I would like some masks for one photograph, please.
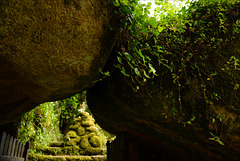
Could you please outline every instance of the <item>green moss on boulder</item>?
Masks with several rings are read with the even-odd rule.
[[[102,146],[102,142],[99,136],[94,136],[90,138],[89,141],[92,147],[101,148]]]
[[[36,154],[30,153],[28,159],[30,161],[102,161],[106,160],[102,157],[85,156],[65,156],[67,155],[63,156],[52,156],[48,155]]]
[[[30,161],[66,161],[68,160],[64,157],[59,157],[61,156],[57,157],[56,155],[56,157],[39,154],[36,154],[30,153],[28,159]]]
[[[82,124],[73,124],[75,125],[71,125],[70,124],[69,129],[74,130],[78,129],[78,127]]]
[[[23,113],[29,110],[42,102],[59,100],[68,97],[93,85],[100,75],[99,68],[103,68],[109,56],[118,33],[115,29],[111,31],[108,26],[116,26],[120,23],[114,13],[115,6],[108,0],[50,0],[0,0],[0,7],[0,70],[1,79],[0,90],[0,116],[1,120],[0,125],[9,123],[17,119]]]
[[[79,116],[80,117],[75,119],[64,137],[64,141],[62,142],[51,142],[50,145],[55,147],[43,147],[37,148],[37,152],[49,155],[57,156],[58,155],[94,155],[103,154],[104,149],[102,147],[102,142],[101,138],[98,134],[98,131],[96,125],[94,124],[94,120],[91,115],[90,115],[86,112],[80,112]],[[82,123],[86,122],[84,123],[89,122],[89,126],[82,126]]]
[[[98,131],[98,130],[96,126],[89,126],[91,127],[86,127],[86,132],[89,133],[96,133],[97,135]]]
[[[80,155],[80,151],[83,150],[78,147],[80,146],[65,146],[62,150],[64,154],[71,155]]]
[[[94,121],[90,120],[86,120],[88,121],[82,121],[82,126],[87,127],[93,126],[94,125]]]
[[[50,147],[63,147],[64,146],[64,142],[63,141],[60,141],[56,142],[51,142],[49,143]]]
[[[80,138],[75,131],[70,131],[66,134],[65,139],[65,145],[70,146],[76,146],[80,140]]]
[[[81,136],[85,134],[85,128],[81,126],[77,128],[77,133],[80,137]]]
[[[98,135],[98,130],[94,122],[95,122],[91,115],[88,114],[90,113],[84,112],[80,112],[79,117],[80,118],[75,119],[73,123],[73,125],[70,125],[71,129],[66,135],[64,138],[65,142],[65,146],[64,149],[65,153],[81,153],[79,154],[89,155],[102,154],[103,151],[102,146],[102,141],[100,137]]]
[[[52,156],[60,155],[64,155],[64,152],[63,152],[61,147],[39,147],[38,149],[37,147],[37,152],[46,154],[47,155],[54,155]]]

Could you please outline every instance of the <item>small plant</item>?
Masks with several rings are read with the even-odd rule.
[[[215,135],[211,132],[209,132],[212,137],[208,139],[214,141],[215,141],[221,145],[225,146],[223,145],[225,144],[221,141],[219,136]]]

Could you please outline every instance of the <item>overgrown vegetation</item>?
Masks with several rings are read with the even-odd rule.
[[[154,17],[149,17],[151,3],[146,4],[138,4],[138,0],[129,1],[127,0],[117,0],[113,3],[119,7],[119,11],[123,16],[127,17],[123,24],[122,36],[118,43],[118,54],[116,67],[119,68],[124,75],[129,78],[129,85],[136,91],[141,87],[146,85],[147,80],[170,72],[174,83],[180,88],[188,84],[188,80],[192,80],[196,77],[202,77],[203,92],[209,82],[214,81],[214,78],[222,77],[222,71],[226,70],[233,75],[240,70],[239,63],[239,58],[232,55],[232,53],[227,54],[222,52],[227,45],[237,39],[240,33],[238,16],[237,11],[240,5],[237,0],[224,1],[210,0],[203,0],[188,2],[189,6],[180,7],[178,8],[170,2],[166,1],[155,1],[157,6]],[[207,102],[220,99],[220,93],[212,92],[211,95],[204,95]],[[239,89],[239,77],[233,77],[231,83],[232,89]],[[211,60],[218,67],[213,69],[207,65],[205,61]],[[212,53],[217,53],[218,57],[214,60],[211,58],[216,55]],[[219,61],[222,62],[222,66],[218,65]]]
[[[117,55],[115,61],[115,67],[123,74],[125,79],[131,88],[136,92],[141,92],[144,90],[151,96],[151,88],[152,84],[157,84],[162,91],[167,90],[170,97],[174,96],[178,96],[177,103],[179,108],[174,108],[173,115],[177,114],[186,120],[178,120],[185,125],[199,122],[204,128],[209,129],[214,136],[222,136],[224,129],[233,128],[228,126],[230,121],[223,120],[224,110],[215,107],[223,107],[225,109],[239,113],[240,97],[240,45],[240,17],[239,13],[240,7],[240,2],[237,0],[209,0],[185,1],[186,6],[180,6],[176,7],[172,1],[156,0],[155,3],[157,7],[155,10],[154,17],[150,17],[150,10],[151,3],[146,4],[140,4],[138,0],[113,0],[113,3],[119,8],[118,13],[122,14],[123,20],[122,24],[123,28],[118,42],[113,53]],[[208,122],[215,123],[214,128],[208,128]],[[206,120],[205,124],[200,120]]]
[[[60,132],[58,127],[59,123],[59,118],[61,110],[62,109],[58,108],[58,103],[56,102],[48,102],[40,105],[24,115],[22,118],[20,128],[19,126],[18,139],[22,142],[26,142],[30,140],[31,141],[32,149],[34,145],[35,147],[39,146],[48,146],[49,142],[51,141],[58,140],[62,139],[62,135]]]
[[[50,142],[57,141],[62,141],[64,140],[63,136],[64,132],[69,132],[69,126],[73,123],[74,119],[78,117],[81,114],[80,111],[85,111],[90,112],[86,104],[86,92],[83,92],[71,97],[66,99],[54,102],[47,102],[40,105],[31,111],[27,113],[22,117],[21,124],[19,128],[19,137],[18,137],[21,142],[26,142],[30,140],[31,142],[31,149],[33,153],[38,153],[42,151],[38,149],[45,149],[49,146]],[[98,131],[98,135],[102,139],[103,148],[106,148],[106,141],[114,137],[113,135],[105,131],[99,126],[97,124]]]
[[[146,4],[140,4],[138,0],[111,0],[118,9],[116,12],[121,15],[122,25],[122,29],[121,34],[114,51],[117,56],[115,62],[115,67],[125,76],[126,80],[133,90],[137,92],[141,89],[148,91],[149,84],[154,83],[153,79],[163,81],[159,78],[167,77],[170,85],[177,89],[179,96],[178,102],[179,108],[174,113],[181,112],[183,103],[182,96],[186,89],[190,89],[193,96],[204,102],[201,110],[207,111],[205,105],[209,106],[213,104],[218,105],[230,103],[229,107],[231,110],[240,112],[239,106],[240,80],[240,42],[239,38],[240,34],[240,22],[239,18],[240,2],[237,0],[207,0],[189,1],[185,2],[188,6],[173,6],[172,2],[157,0],[155,2],[158,7],[155,10],[154,18],[149,16],[151,3]],[[49,141],[62,139],[58,127],[60,126],[63,133],[66,126],[71,123],[78,113],[85,98],[85,94],[79,94],[74,97],[58,102],[46,103],[41,105],[25,115],[24,115],[19,132],[19,137],[21,141],[32,140],[36,145],[40,143],[46,147]],[[213,115],[209,112],[207,117],[213,123],[222,122],[222,118],[221,114]],[[211,132],[212,139],[223,145],[219,138],[223,129]],[[189,120],[185,121],[184,125],[191,124],[200,118],[197,116],[189,116]],[[233,49],[229,52],[229,45]],[[160,82],[161,88],[163,87],[162,82]],[[104,74],[109,75],[109,72],[108,71]]]

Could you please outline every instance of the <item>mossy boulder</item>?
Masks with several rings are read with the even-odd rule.
[[[99,125],[103,128],[115,134],[123,132],[127,133],[135,141],[144,146],[153,148],[167,160],[190,161],[210,161],[214,160],[221,161],[231,160],[238,161],[240,158],[240,107],[240,36],[239,28],[240,14],[240,3],[236,1],[219,1],[215,3],[213,1],[195,1],[197,5],[193,7],[191,19],[194,24],[182,33],[176,28],[176,32],[166,31],[165,33],[148,40],[142,39],[144,43],[147,42],[149,46],[149,51],[141,50],[145,58],[150,58],[156,70],[156,75],[152,78],[143,83],[137,81],[142,79],[143,75],[134,75],[134,67],[125,65],[131,61],[125,63],[124,72],[132,76],[124,76],[121,71],[113,70],[116,65],[112,62],[118,62],[119,58],[116,56],[110,60],[106,70],[113,71],[110,77],[99,82],[87,91],[87,101],[90,109]],[[221,25],[219,25],[219,18],[215,15],[220,15],[224,17],[224,31],[221,30]],[[219,38],[223,43],[218,44],[213,42],[210,44],[206,42],[212,41],[211,36]],[[161,53],[153,51],[154,46],[150,46],[156,41],[160,44],[154,44],[161,49]],[[129,60],[140,60],[134,59],[132,54]],[[162,63],[166,57],[167,63]],[[218,7],[227,7],[223,10]],[[236,29],[239,32],[232,32]],[[139,70],[146,70],[144,67]],[[186,46],[185,41],[189,41]],[[141,147],[136,147],[136,149],[141,149]],[[188,54],[189,57],[184,57]],[[184,41],[179,42],[180,39]]]
[[[48,155],[36,154],[30,153],[28,159],[30,161],[105,161],[105,160],[103,156],[65,156],[67,155],[61,156],[54,156]]]
[[[64,150],[67,154],[78,153],[86,155],[92,155],[101,154],[103,153],[102,142],[103,142],[99,136],[98,135],[98,131],[96,126],[95,125],[94,120],[89,113],[85,112],[80,112],[79,117],[74,120],[72,125],[70,125],[70,131],[68,131],[64,138],[65,145]]]
[[[80,127],[77,128],[77,133],[80,137],[81,136],[85,134],[85,128],[80,126]]]
[[[51,142],[49,143],[50,147],[63,147],[64,146],[64,142],[62,141],[56,141],[58,142],[54,141],[56,142]]]
[[[42,102],[53,101],[69,97],[93,85],[100,75],[99,68],[103,68],[108,58],[114,44],[118,29],[113,29],[121,23],[117,19],[117,15],[114,11],[115,7],[109,0],[54,0],[50,1],[46,0],[4,0],[0,2],[0,65],[0,116],[1,120],[0,125],[9,123],[15,120],[25,112],[31,109]],[[112,26],[110,30],[109,26]]]
[[[64,138],[65,140],[65,145],[68,146],[76,146],[77,144],[80,140],[80,138],[75,131],[69,131]]]
[[[89,141],[90,145],[93,147],[97,148],[98,147],[102,147],[102,142],[99,136],[94,136],[90,138]]]
[[[81,125],[85,127],[89,127],[94,125],[94,122],[91,120],[85,120],[87,121],[82,121],[82,124]]]
[[[96,133],[97,135],[98,131],[98,130],[96,126],[89,126],[91,127],[86,127],[86,132],[89,133]]]

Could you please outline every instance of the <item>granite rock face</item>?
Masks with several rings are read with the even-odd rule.
[[[100,73],[98,69],[103,67],[110,53],[118,31],[116,30],[110,30],[109,25],[114,26],[118,26],[119,21],[116,21],[116,15],[114,15],[114,6],[107,0],[55,0],[51,1],[45,0],[10,0],[6,1],[0,1],[0,90],[0,126],[9,123],[15,120],[25,112],[31,109],[42,102],[58,100],[68,97],[93,85],[98,78]]]

